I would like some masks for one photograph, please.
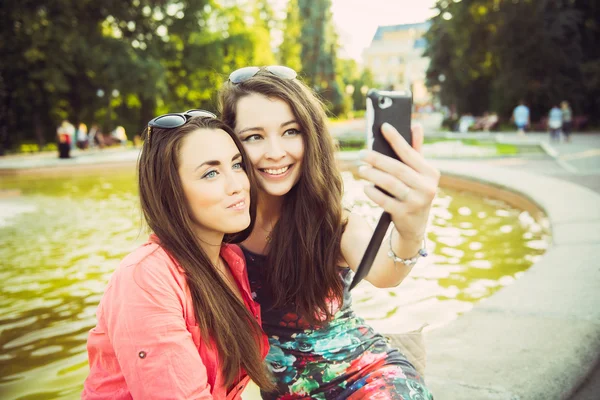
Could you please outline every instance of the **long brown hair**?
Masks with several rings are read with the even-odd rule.
[[[243,147],[231,128],[218,119],[206,117],[194,117],[181,127],[173,129],[159,129],[153,127],[144,144],[138,163],[138,181],[142,212],[149,227],[160,239],[160,244],[185,272],[188,286],[193,302],[195,315],[204,341],[209,345],[213,340],[222,364],[222,370],[227,386],[232,385],[243,367],[253,381],[266,390],[273,389],[273,384],[263,365],[260,348],[261,328],[253,316],[229,288],[200,246],[193,232],[191,210],[185,197],[178,171],[180,163],[180,150],[184,137],[199,129],[221,129],[230,135],[240,152],[244,166],[250,165]],[[251,185],[250,226],[242,232],[225,236],[224,241],[237,242],[244,240],[251,232],[256,211],[256,182],[252,168],[245,168]]]
[[[331,319],[334,313],[330,301],[341,305],[343,298],[343,287],[337,266],[341,255],[341,237],[344,230],[342,202],[343,189],[341,176],[336,164],[334,143],[326,125],[327,118],[322,104],[310,89],[297,79],[282,79],[266,71],[262,70],[253,77],[236,85],[226,81],[220,92],[219,100],[223,121],[235,128],[238,99],[253,93],[283,100],[289,105],[301,128],[305,148],[300,180],[284,198],[281,216],[273,231],[268,250],[266,277],[275,301],[274,307],[280,307],[291,303],[295,305],[299,314],[310,323],[314,324]]]

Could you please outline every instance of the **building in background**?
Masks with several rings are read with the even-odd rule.
[[[410,89],[413,93],[414,105],[426,105],[432,103],[432,96],[425,86],[426,72],[429,65],[429,59],[423,56],[427,43],[423,36],[431,26],[429,22],[422,23],[394,25],[390,26],[379,26],[369,47],[363,51],[363,59],[365,66],[370,69],[373,74],[376,83],[382,88],[390,90],[397,90]]]

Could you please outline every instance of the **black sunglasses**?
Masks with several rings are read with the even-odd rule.
[[[271,66],[261,67],[254,66],[244,67],[236,70],[231,73],[228,80],[234,84],[238,84],[248,80],[256,75],[260,71],[264,69],[265,70],[280,78],[287,79],[293,79],[297,77],[297,73],[292,69],[288,67],[284,66],[276,65]]]
[[[164,129],[169,129],[176,128],[182,126],[189,121],[190,118],[200,116],[206,117],[217,118],[217,117],[214,113],[204,110],[196,109],[192,109],[187,111],[183,113],[170,113],[159,116],[155,118],[148,122],[148,127],[154,127]]]
[[[148,122],[148,129],[147,138],[148,144],[150,144],[151,128],[172,129],[185,125],[192,117],[203,117],[218,118],[215,114],[209,111],[198,109],[192,109],[182,113],[169,113],[156,117]]]

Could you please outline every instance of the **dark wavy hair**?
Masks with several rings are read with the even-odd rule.
[[[273,384],[265,368],[261,355],[261,328],[251,313],[231,290],[202,249],[194,234],[191,209],[186,199],[179,175],[180,151],[184,138],[195,131],[205,129],[219,129],[228,133],[241,153],[244,166],[250,165],[242,144],[231,128],[218,119],[206,117],[194,117],[181,127],[170,129],[151,128],[150,136],[146,130],[146,139],[138,163],[138,182],[142,213],[148,226],[160,240],[160,245],[184,270],[193,302],[195,315],[204,341],[210,346],[211,340],[216,345],[227,387],[234,383],[242,367],[261,388],[268,390],[273,389]],[[242,232],[225,235],[224,242],[239,242],[245,239],[252,230],[256,212],[256,182],[253,169],[244,167],[251,185],[250,202],[251,225]]]
[[[331,301],[342,305],[343,295],[343,286],[337,266],[341,256],[341,237],[344,229],[342,201],[343,189],[341,175],[337,167],[334,142],[326,126],[327,118],[322,103],[308,87],[297,79],[280,78],[262,69],[254,77],[237,84],[226,82],[219,92],[219,104],[224,122],[235,128],[238,102],[241,98],[255,93],[285,101],[290,107],[303,132],[304,152],[300,179],[284,198],[281,216],[272,233],[272,240],[268,246],[266,277],[275,301],[275,308],[294,303],[300,316],[313,325],[333,318],[334,311]]]

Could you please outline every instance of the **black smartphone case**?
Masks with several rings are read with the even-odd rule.
[[[411,124],[412,104],[412,93],[409,91],[382,91],[375,89],[370,89],[367,94],[367,110],[366,114],[367,126],[367,142],[368,148],[386,155],[395,159],[399,159],[398,157],[381,133],[381,127],[384,122],[390,123],[412,146]]]
[[[412,145],[412,137],[410,128],[412,108],[412,94],[408,91],[379,91],[372,88],[367,94],[367,143],[369,148],[398,160],[399,158],[385,139],[381,132],[381,127],[384,122],[388,122],[397,129],[400,134]],[[391,222],[391,214],[383,212],[357,269],[349,288],[351,291],[363,279],[367,276]],[[384,193],[390,194],[380,188]]]

